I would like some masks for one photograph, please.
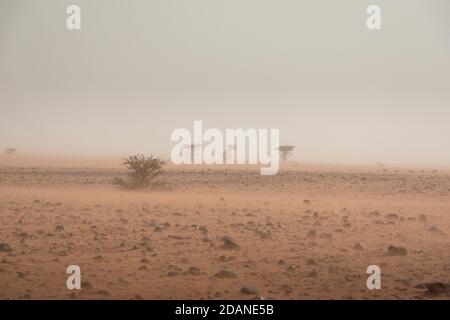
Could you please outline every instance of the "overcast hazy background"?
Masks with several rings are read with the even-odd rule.
[[[170,133],[176,128],[192,128],[193,120],[203,120],[206,127],[227,128],[280,128],[281,143],[296,145],[295,158],[302,161],[369,163],[380,161],[390,164],[450,165],[450,0],[357,0],[329,1],[270,0],[192,0],[124,1],[0,0],[0,148],[17,147],[24,154],[80,156],[121,156],[131,152],[156,153],[167,157],[171,148]],[[375,32],[366,29],[366,9],[369,4],[379,4],[382,9],[382,30]],[[82,31],[66,30],[66,9],[69,4],[79,4],[82,11]]]

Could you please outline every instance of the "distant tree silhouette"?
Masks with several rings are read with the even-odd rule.
[[[195,150],[202,147],[202,145],[200,144],[188,144],[183,146],[184,149],[190,149],[191,157],[191,162],[193,165],[194,161],[195,157],[194,158],[195,152]]]
[[[281,146],[277,149],[279,150],[281,154],[281,158],[282,158],[284,162],[287,162],[287,160],[291,155],[292,157],[292,152],[294,148],[294,146],[290,145],[285,145]]]
[[[7,148],[3,151],[8,155],[14,155],[17,151],[17,149],[13,148]]]

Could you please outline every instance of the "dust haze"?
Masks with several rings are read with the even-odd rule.
[[[267,0],[121,1],[106,0],[52,1],[0,1],[0,299],[448,299],[450,295],[450,125],[450,38],[449,1],[443,1],[376,1],[382,9],[382,30],[369,32],[366,27],[366,9],[373,1],[271,1]],[[253,128],[280,129],[280,144],[295,146],[292,156],[282,163],[277,176],[261,176],[257,165],[173,165],[169,159],[172,146],[170,135],[177,128],[193,129],[194,120],[202,120],[207,128]],[[156,178],[166,189],[127,190],[114,185],[114,179],[127,177],[127,171],[121,164],[124,158],[134,153],[151,154],[166,161],[163,174]],[[66,6],[76,3],[82,8],[81,30],[69,31],[66,27]],[[78,264],[82,275],[81,290],[68,290],[66,267]],[[381,268],[381,289],[369,290],[366,284],[370,264]]]

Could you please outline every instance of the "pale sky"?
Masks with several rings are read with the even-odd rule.
[[[170,135],[175,128],[193,129],[193,120],[203,120],[205,126],[213,128],[280,128],[281,143],[296,145],[294,159],[307,162],[350,163],[372,164],[378,161],[390,164],[427,165],[450,165],[450,1],[446,0],[307,0],[157,0],[137,1],[92,0],[50,1],[0,0],[0,149],[14,147],[27,154],[81,156],[119,156],[136,152],[168,155],[172,146]],[[71,4],[80,5],[82,12],[82,30],[69,32],[66,27],[66,7]],[[382,12],[382,30],[369,32],[366,27],[366,7],[371,4],[380,5]]]

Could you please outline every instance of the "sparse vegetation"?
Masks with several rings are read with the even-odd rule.
[[[129,170],[128,175],[129,179],[127,181],[119,177],[115,177],[113,180],[113,184],[128,189],[141,189],[158,186],[164,185],[155,181],[155,177],[156,178],[163,173],[163,167],[166,163],[164,161],[151,155],[147,157],[141,154],[136,154],[129,157],[123,161],[122,165],[126,167]]]
[[[278,150],[280,151],[282,160],[285,162],[287,162],[287,160],[291,155],[292,157],[292,152],[294,148],[294,146],[288,145],[282,145],[284,146],[280,146]]]

